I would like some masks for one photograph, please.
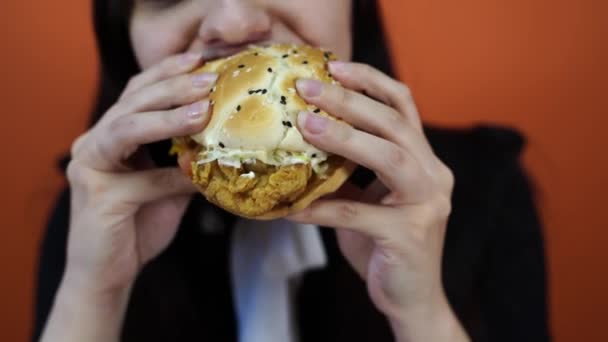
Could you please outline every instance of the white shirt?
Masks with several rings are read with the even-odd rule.
[[[231,264],[232,288],[236,306],[239,342],[294,342],[298,339],[293,320],[293,296],[291,284],[297,284],[300,277],[306,270],[323,267],[327,262],[318,226],[293,223],[283,219],[268,221],[256,221],[239,218],[235,226],[231,244]]]

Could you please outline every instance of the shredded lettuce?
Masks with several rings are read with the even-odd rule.
[[[219,164],[237,168],[239,168],[244,164],[250,164],[254,163],[258,160],[264,163],[277,166],[282,165],[305,164],[310,164],[316,174],[323,174],[327,169],[326,161],[327,155],[323,153],[318,153],[311,156],[304,152],[292,152],[283,150],[265,151],[252,151],[233,149],[217,149],[213,148],[199,153],[198,158],[198,164],[203,164],[217,160]]]

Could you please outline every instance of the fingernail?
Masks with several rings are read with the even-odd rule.
[[[299,127],[302,127],[310,133],[317,134],[321,133],[325,131],[328,123],[328,120],[324,117],[307,112],[300,112],[298,116],[298,123]]]
[[[192,76],[192,82],[195,87],[203,88],[208,86],[212,83],[216,81],[218,77],[218,74],[214,73],[203,73],[199,74],[196,74]]]
[[[302,79],[296,81],[296,86],[299,92],[303,95],[307,97],[317,97],[321,94],[323,85],[320,81],[316,80],[306,79]]]
[[[338,74],[342,73],[346,70],[347,66],[347,63],[340,61],[333,61],[328,63],[329,69],[332,74],[334,73]]]
[[[179,59],[179,63],[184,64],[191,64],[195,62],[200,61],[202,58],[202,52],[190,52],[182,55]]]
[[[209,107],[209,100],[204,100],[206,101],[202,101],[194,103],[189,106],[187,110],[187,116],[192,119],[198,119],[202,117],[202,114],[206,113]]]

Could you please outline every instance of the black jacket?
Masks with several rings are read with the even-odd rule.
[[[459,131],[427,129],[427,134],[437,154],[454,172],[456,181],[453,197],[453,211],[448,224],[443,263],[443,279],[450,303],[474,341],[548,341],[545,265],[542,233],[530,185],[520,165],[520,154],[523,147],[523,138],[514,131],[492,127],[479,127],[475,129]],[[125,341],[236,341],[236,329],[229,275],[228,244],[233,217],[220,211],[198,198],[192,202],[175,239],[168,249],[144,269],[136,283],[128,310],[123,336]],[[322,236],[330,260],[327,268],[307,273],[297,294],[297,317],[302,341],[393,341],[388,324],[369,301],[364,283],[351,269],[338,251],[333,230],[325,229]],[[39,335],[47,317],[64,268],[69,212],[69,193],[66,189],[61,195],[50,218],[47,231],[42,243],[38,276],[34,338]],[[363,170],[352,177],[357,183],[365,183],[371,180],[371,174]],[[201,227],[221,228],[212,233],[201,231]]]

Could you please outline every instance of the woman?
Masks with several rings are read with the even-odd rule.
[[[344,61],[332,65],[331,72],[347,90],[302,80],[297,89],[305,100],[331,112],[338,112],[356,128],[333,125],[308,112],[300,115],[298,124],[308,142],[364,165],[336,197],[321,200],[289,220],[323,226],[323,244],[329,260],[326,267],[305,273],[294,293],[295,333],[303,341],[335,340],[376,341],[548,341],[542,238],[530,190],[518,160],[523,141],[515,132],[486,127],[460,133],[422,127],[415,104],[406,87],[388,76],[391,72],[374,1],[258,0],[95,0],[95,21],[103,69],[103,82],[93,126],[74,143],[67,173],[70,186],[58,201],[43,244],[38,286],[36,335],[47,341],[171,341],[176,340],[237,341],[237,329],[229,270],[230,238],[235,218],[205,203],[166,155],[168,138],[201,131],[208,119],[206,98],[216,76],[210,74],[194,79],[187,75],[205,59],[224,56],[254,42],[305,42],[330,48]]]

